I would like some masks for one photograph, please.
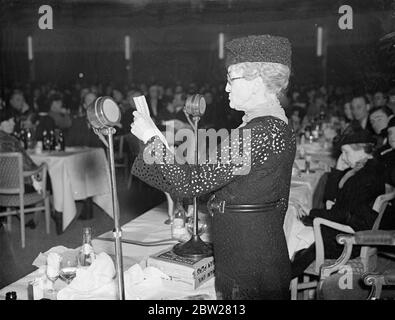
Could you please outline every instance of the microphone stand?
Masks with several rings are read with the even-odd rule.
[[[212,256],[213,252],[209,245],[206,244],[200,237],[198,233],[198,208],[197,197],[193,197],[193,234],[191,238],[188,242],[184,243],[180,243],[174,246],[173,252],[180,256],[190,258],[195,260],[199,260],[206,257]],[[195,151],[195,164],[198,165],[198,123],[201,117],[197,116],[193,116],[194,125]],[[186,113],[188,121],[190,119]]]
[[[104,127],[100,129],[94,128],[94,132],[98,135],[102,134],[108,136],[109,159],[110,179],[112,194],[112,202],[114,223],[114,227],[113,234],[115,241],[116,270],[117,274],[118,294],[118,300],[125,300],[124,279],[123,270],[122,247],[122,231],[120,227],[119,216],[119,210],[117,193],[116,182],[115,170],[114,151],[113,136],[117,130],[112,127]]]

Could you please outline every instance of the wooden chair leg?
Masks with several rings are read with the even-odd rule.
[[[22,204],[19,211],[20,213],[20,220],[21,236],[21,240],[22,248],[25,248],[25,217],[24,208],[23,204]]]
[[[49,234],[50,232],[50,202],[49,197],[46,197],[44,201],[45,203],[45,217],[46,229],[46,233]]]
[[[10,233],[12,230],[12,217],[13,216],[9,215],[7,217],[7,229]],[[8,212],[12,210],[9,208],[6,209],[7,213]]]
[[[34,216],[33,220],[36,225],[40,224],[39,223],[40,218],[40,214],[42,210],[40,209],[36,210],[38,211],[34,211]],[[39,207],[43,205],[40,203],[38,203],[34,206]]]
[[[297,292],[298,283],[298,279],[297,277],[293,279],[292,278],[290,286],[291,296],[291,300],[297,300],[297,294],[298,290]]]
[[[303,292],[303,299],[305,300],[309,300],[309,289],[305,289]],[[303,283],[308,283],[310,281],[310,277],[306,275],[304,275],[303,278]]]

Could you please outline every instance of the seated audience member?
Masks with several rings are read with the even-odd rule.
[[[49,113],[50,109],[50,100],[45,103],[39,105],[38,114],[35,118],[36,132],[36,140],[41,141],[43,140],[44,133],[45,131],[48,135],[52,130],[54,132],[57,127],[55,121],[50,115]]]
[[[301,131],[303,127],[304,122],[303,122],[305,114],[305,109],[300,106],[296,105],[294,105],[289,109],[291,109],[289,118],[290,118],[293,129],[296,134],[300,134]]]
[[[387,101],[386,97],[384,93],[380,91],[378,91],[374,94],[373,99],[373,106],[376,107],[381,107],[386,105]]]
[[[388,99],[387,106],[391,109],[394,114],[395,114],[395,88],[392,88],[388,93]]]
[[[327,209],[311,209],[310,214],[300,218],[305,225],[312,225],[314,218],[319,217],[350,226],[356,231],[371,229],[377,216],[377,212],[372,209],[374,201],[377,197],[385,192],[385,188],[383,167],[372,155],[374,141],[369,133],[364,130],[357,130],[350,134],[345,136],[341,142],[342,153],[337,162],[336,168],[333,168],[329,174],[324,193],[324,199],[327,203]],[[336,236],[339,232],[328,227],[323,227],[322,232],[325,250],[325,257],[332,259],[339,258],[344,247],[336,242]],[[293,269],[293,276],[299,276],[309,265],[315,258],[315,246],[313,245],[307,249],[299,252],[295,255],[292,267]],[[354,247],[352,258],[359,254],[360,248]]]
[[[345,118],[347,123],[351,122],[354,118],[352,113],[351,110],[351,102],[346,102],[343,107],[343,110]]]
[[[101,140],[94,132],[86,116],[86,110],[90,104],[94,102],[96,98],[95,94],[89,91],[84,97],[82,105],[82,110],[83,115],[77,117],[72,120],[72,125],[68,131],[65,137],[65,146],[76,146],[99,147],[105,147],[105,144]]]
[[[32,120],[33,112],[25,100],[23,92],[19,90],[14,90],[10,97],[9,102],[9,111],[13,114],[16,125],[16,130],[18,131],[22,128],[32,128],[33,126]]]
[[[123,94],[120,90],[116,89],[113,89],[112,94],[113,95],[111,95],[113,99],[118,105],[122,105],[124,102],[124,98]]]
[[[156,123],[159,112],[163,109],[163,107],[162,102],[159,95],[160,95],[159,87],[156,85],[152,85],[149,89],[148,95],[147,102],[150,112],[150,115]]]
[[[395,117],[392,117],[389,122],[386,130],[387,134],[387,144],[380,148],[377,152],[377,157],[380,162],[384,165],[385,169],[385,183],[395,188]],[[395,230],[395,200],[392,200],[388,205],[385,211],[380,225],[380,229],[389,230]]]
[[[54,120],[57,127],[63,130],[68,128],[71,127],[72,121],[70,116],[68,110],[63,107],[63,103],[62,98],[60,95],[56,94],[49,97],[49,102],[48,102],[50,110],[49,112],[49,116]]]
[[[9,111],[10,110],[5,110],[0,113],[0,153],[9,152],[21,152],[23,159],[23,171],[30,171],[35,170],[38,168],[37,166],[26,152],[22,145],[20,141],[12,135],[14,131],[15,125],[14,117],[13,112]]]
[[[370,110],[369,115],[369,120],[373,130],[375,134],[374,136],[376,139],[376,148],[379,148],[386,144],[386,129],[391,116],[393,115],[391,109],[386,106],[380,106],[374,108]]]
[[[0,112],[0,153],[13,152],[20,152],[22,155],[23,169],[24,173],[38,169],[38,167],[33,161],[22,146],[20,141],[11,134],[14,132],[15,125],[13,113],[8,111]],[[35,192],[35,188],[33,186],[33,182],[31,176],[27,176],[24,180],[25,193]],[[34,229],[36,225],[33,218],[26,223],[27,227]],[[47,175],[47,189],[51,191],[51,183],[49,178]],[[42,180],[39,174],[35,174],[34,178],[38,181]]]
[[[185,103],[185,99],[184,95],[180,94],[176,94],[173,99],[169,98],[162,100],[163,107],[158,114],[157,118],[158,124],[158,128],[161,130],[166,130],[166,126],[167,122],[170,126],[174,126],[175,131],[185,128],[190,127],[190,126],[183,110]]]
[[[393,184],[391,176],[393,168],[395,170],[395,117],[392,117],[389,121],[387,127],[384,131],[386,134],[386,144],[377,150],[377,159],[385,166],[386,178],[386,183]]]
[[[360,127],[367,130],[372,134],[374,134],[374,132],[369,121],[369,104],[367,98],[363,95],[355,95],[351,101],[351,112],[353,116],[354,120],[352,122],[351,120],[351,125],[355,127]]]
[[[325,112],[327,107],[325,96],[321,94],[319,94],[314,98],[314,102],[309,105],[306,111],[306,117],[310,120],[311,120],[319,116],[322,111]]]

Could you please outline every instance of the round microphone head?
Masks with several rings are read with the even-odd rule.
[[[186,100],[186,101],[184,109],[186,112],[194,117],[200,117],[204,115],[206,107],[206,103],[204,98],[203,96],[199,94],[189,96]]]
[[[111,97],[105,96],[98,98],[92,103],[88,106],[87,111],[87,118],[90,123],[94,128],[99,129],[106,127],[112,127],[115,125],[119,124],[121,117],[121,113],[119,108],[115,101]]]

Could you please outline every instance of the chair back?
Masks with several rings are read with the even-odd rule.
[[[395,199],[395,190],[391,190],[387,187],[386,186],[386,190],[390,190],[384,194],[379,196],[375,201],[373,206],[373,210],[375,210],[378,214],[373,227],[372,229],[374,230],[378,230],[380,226],[381,221],[386,208],[388,204],[391,200]]]
[[[23,165],[22,154],[18,152],[12,152],[8,153],[0,153],[0,194],[11,194],[24,193]]]
[[[386,186],[386,191],[390,191],[386,193],[377,197],[375,201],[373,206],[373,210],[377,212],[378,214],[374,223],[372,230],[379,230],[379,229],[383,215],[388,204],[391,200],[395,199],[395,192],[392,187]],[[362,246],[360,255],[362,263],[363,263],[365,271],[370,271],[375,269],[377,264],[377,255],[376,257],[377,249],[374,247],[366,246]]]

